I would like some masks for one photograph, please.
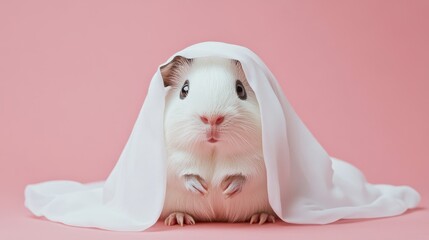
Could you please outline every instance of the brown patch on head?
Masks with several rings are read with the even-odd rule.
[[[184,57],[180,56],[175,56],[172,61],[165,65],[160,68],[161,73],[164,83],[165,87],[174,85],[179,79],[180,75],[184,73],[184,70],[188,68],[191,64],[192,63],[192,59],[188,59]]]

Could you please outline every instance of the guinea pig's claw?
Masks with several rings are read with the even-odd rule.
[[[179,212],[173,212],[164,220],[164,224],[168,226],[178,225],[182,226],[187,225],[194,225],[195,223],[195,221],[191,215],[185,213]]]
[[[250,224],[257,223],[261,224],[259,225],[266,223],[275,223],[275,216],[272,215],[267,213],[257,213],[253,215],[252,215],[250,219]]]
[[[190,174],[186,174],[188,175],[184,175],[185,181],[185,185],[186,189],[192,192],[199,193],[204,196],[208,192],[208,188],[207,184],[203,178],[202,178],[198,175]]]
[[[225,177],[221,184],[221,187],[223,191],[223,194],[227,197],[225,198],[229,198],[237,194],[242,191],[243,185],[245,184],[245,180],[246,180],[244,176],[240,174],[236,175],[232,175]]]

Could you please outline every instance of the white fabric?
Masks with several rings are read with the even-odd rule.
[[[412,188],[405,186],[373,185],[367,182],[359,170],[350,164],[330,157],[301,121],[285,97],[275,77],[256,54],[244,47],[218,42],[204,42],[189,47],[173,55],[164,65],[178,55],[191,58],[214,56],[239,60],[250,85],[256,94],[260,108],[262,121],[263,151],[267,174],[269,201],[274,211],[284,222],[297,223],[325,224],[344,218],[368,218],[398,215],[410,208],[416,207],[420,199],[419,194]],[[166,150],[163,132],[164,97],[165,93],[162,77],[158,68],[150,83],[149,90],[130,137],[117,163],[106,182],[86,184],[69,181],[52,181],[27,186],[25,193],[25,204],[36,216],[43,216],[51,220],[71,225],[123,231],[140,231],[152,226],[158,219],[163,207],[166,185]]]

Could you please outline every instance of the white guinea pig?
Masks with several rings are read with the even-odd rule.
[[[161,216],[167,225],[176,225],[193,224],[197,221],[238,222],[262,223],[275,221],[275,216],[268,201],[265,166],[263,160],[260,112],[257,100],[246,79],[240,63],[235,60],[211,57],[188,59],[178,56],[171,62],[160,69],[166,88],[166,105],[164,118],[165,136],[168,151],[167,172],[167,188],[164,206]]]

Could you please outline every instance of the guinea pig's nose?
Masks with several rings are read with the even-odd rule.
[[[224,120],[224,116],[218,115],[214,115],[216,116],[209,116],[211,117],[204,116],[200,116],[201,121],[206,124],[214,125],[218,125],[222,123]]]

